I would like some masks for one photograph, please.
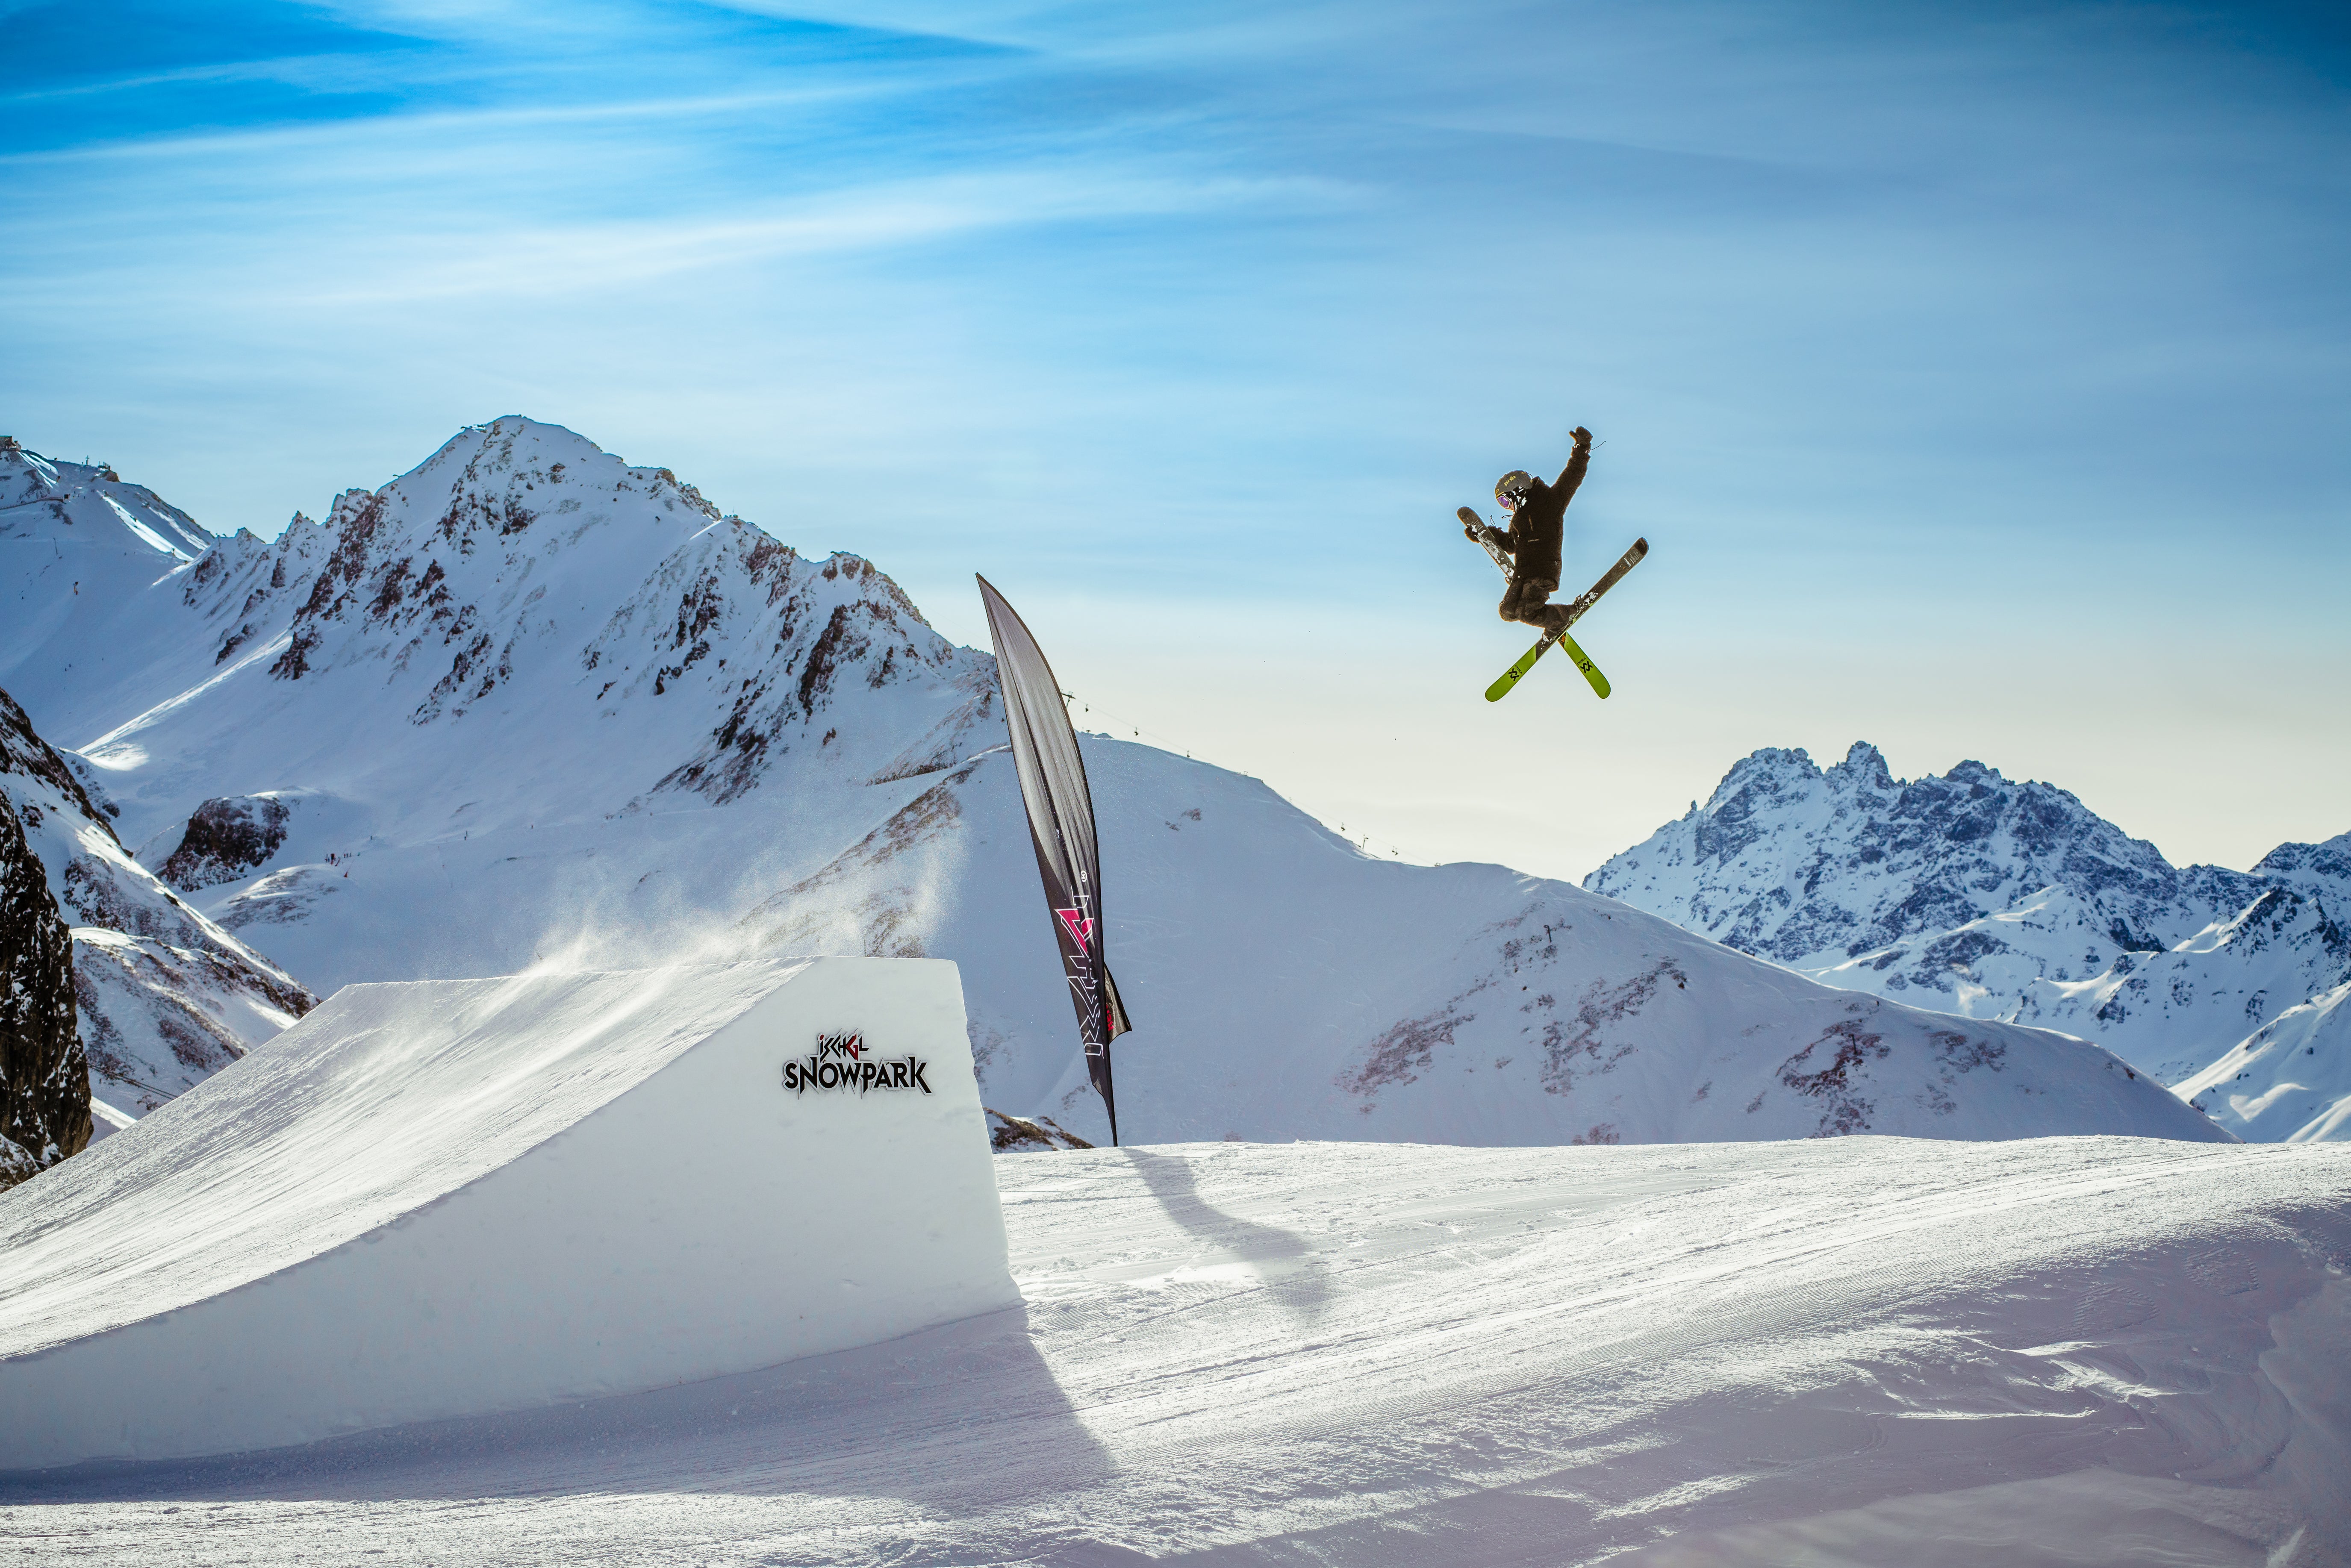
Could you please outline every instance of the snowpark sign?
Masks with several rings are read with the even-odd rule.
[[[933,1092],[925,1077],[928,1063],[911,1055],[886,1061],[870,1058],[861,1032],[820,1034],[815,1055],[785,1062],[782,1071],[783,1087],[799,1094],[810,1090],[854,1089],[861,1094],[872,1090],[919,1089],[925,1095]]]

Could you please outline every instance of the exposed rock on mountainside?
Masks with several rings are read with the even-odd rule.
[[[116,836],[107,812],[60,755],[36,734],[24,710],[0,691],[0,800],[12,809],[57,907],[72,925],[72,982],[80,1040],[94,1078],[83,1091],[85,1113],[90,1094],[133,1115],[151,1110],[280,1030],[316,1003],[308,989],[189,905],[131,857]]]
[[[1093,1148],[1093,1145],[1062,1129],[1050,1116],[1026,1117],[1007,1114],[989,1108],[984,1108],[993,1149],[998,1153],[1028,1153]]]
[[[2150,844],[2129,838],[2061,789],[2011,781],[1973,761],[1939,777],[1896,782],[1874,747],[1857,743],[1843,762],[1821,770],[1801,751],[1761,750],[1735,765],[1708,803],[1593,873],[1586,886],[1826,981],[1973,1017],[2045,1024],[2098,1040],[2168,1082],[2188,1077],[2277,1015],[2351,977],[2351,942],[2336,912],[2351,912],[2351,833],[2320,845],[2283,844],[2247,873],[2208,865],[2175,868]]]
[[[538,964],[621,966],[751,950],[934,955],[960,963],[975,1061],[991,1104],[1107,1143],[1074,1032],[1004,740],[990,658],[942,639],[884,574],[850,554],[812,559],[715,507],[665,470],[632,467],[569,431],[511,418],[465,431],[407,476],[340,497],[322,526],[297,520],[277,542],[226,538],[190,565],[135,555],[108,580],[141,584],[33,636],[0,627],[0,678],[23,671],[54,728],[78,737],[146,862],[233,872],[186,899],[322,990],[353,980],[510,973]],[[2044,1033],[1863,1005],[1573,889],[1484,867],[1407,867],[1372,861],[1253,781],[1156,751],[1087,739],[1102,832],[1110,949],[1140,1028],[1121,1043],[1122,1123],[1136,1138],[1338,1136],[1500,1143],[1811,1136],[1868,1130],[1955,1137],[2107,1131],[2210,1140],[2226,1134],[2115,1059]]]
[[[27,844],[16,810],[0,795],[0,1187],[11,1186],[88,1145],[91,1129],[89,1079],[75,1014],[71,937],[48,889],[46,870]]]
[[[291,810],[282,800],[266,796],[208,799],[193,813],[180,843],[159,869],[163,879],[186,892],[230,881],[267,862],[285,841]]]
[[[2340,900],[2346,890],[2351,888],[2351,831],[2320,843],[2284,843],[2269,852],[2254,867],[2251,876],[2265,887],[2283,886],[2317,898]]]

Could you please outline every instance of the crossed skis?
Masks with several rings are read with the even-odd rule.
[[[1566,631],[1646,555],[1646,538],[1637,539],[1595,583],[1569,605],[1567,616],[1559,630],[1546,634],[1486,690],[1487,701],[1499,701],[1556,642],[1564,645],[1572,660],[1600,698],[1606,698],[1612,690],[1606,678]],[[1475,511],[1464,506],[1457,514],[1508,580],[1512,570],[1510,559],[1489,537],[1490,531]]]

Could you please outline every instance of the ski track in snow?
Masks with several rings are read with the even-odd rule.
[[[1023,1310],[750,1375],[511,1416],[413,1427],[269,1456],[0,1482],[0,1552],[103,1563],[1121,1563],[1164,1557],[1236,1563],[2326,1563],[2351,1550],[2351,1408],[2339,1373],[2351,1353],[2351,1151],[2089,1138],[1972,1145],[1862,1137],[1778,1145],[1486,1149],[1365,1145],[1187,1145],[998,1159]]]

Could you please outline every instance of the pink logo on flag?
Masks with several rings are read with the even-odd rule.
[[[1090,917],[1081,917],[1081,911],[1077,908],[1061,908],[1055,912],[1081,950],[1091,951],[1091,940],[1096,923]]]

